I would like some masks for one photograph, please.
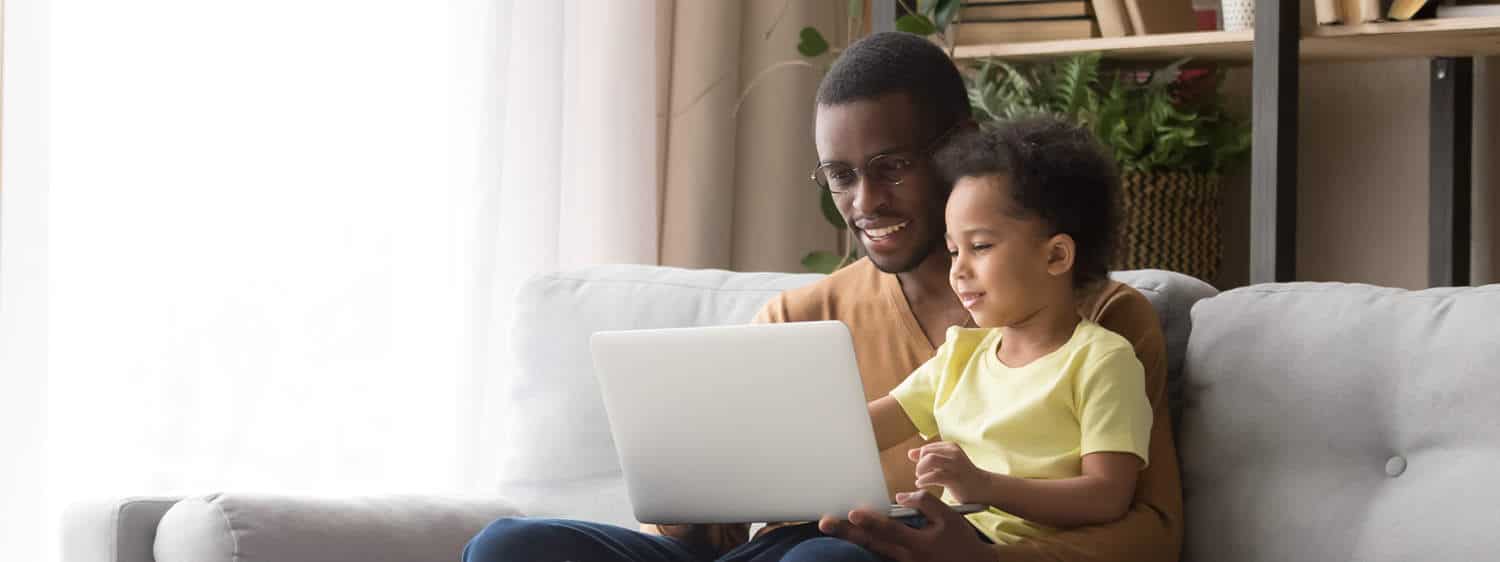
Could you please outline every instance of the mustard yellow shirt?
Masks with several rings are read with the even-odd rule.
[[[1143,367],[1128,340],[1090,321],[1081,320],[1069,340],[1058,349],[1021,367],[1011,368],[1000,362],[996,354],[1001,341],[1001,330],[950,328],[938,352],[890,392],[925,439],[939,438],[957,444],[979,469],[1020,478],[1060,479],[1081,476],[1082,456],[1099,451],[1135,454],[1146,467],[1153,412],[1145,390]],[[967,516],[973,525],[997,543],[1008,544],[1053,533],[1053,529],[993,508]],[[945,492],[945,501],[954,502]]]

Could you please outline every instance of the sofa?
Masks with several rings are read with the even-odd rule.
[[[1163,271],[1127,271],[1113,275],[1144,293],[1158,311],[1168,343],[1169,378],[1183,471],[1187,515],[1185,561],[1372,560],[1500,560],[1500,476],[1500,414],[1500,328],[1500,286],[1413,292],[1360,285],[1295,283],[1253,286],[1219,293],[1196,279]],[[568,517],[634,526],[587,350],[587,336],[597,330],[714,325],[747,321],[772,294],[818,280],[813,274],[738,273],[643,266],[600,266],[534,277],[520,290],[513,340],[517,364],[507,379],[507,446],[496,495],[482,499],[414,497],[318,498],[223,493],[181,498],[121,498],[74,506],[65,520],[64,553],[66,562],[303,562],[345,560],[405,562],[455,560],[468,538],[496,517],[515,515]]]

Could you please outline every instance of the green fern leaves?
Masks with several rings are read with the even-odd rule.
[[[1043,113],[1063,116],[1091,129],[1114,156],[1121,172],[1182,171],[1218,175],[1250,152],[1250,125],[1246,119],[1227,113],[1221,91],[1223,70],[1184,72],[1186,58],[1151,73],[1144,79],[1132,73],[1101,73],[1101,54],[1091,53],[1046,62],[1014,64],[992,59],[983,61],[967,75],[968,92],[975,119],[985,124]]]

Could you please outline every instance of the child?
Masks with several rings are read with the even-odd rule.
[[[1118,176],[1090,132],[1051,118],[1035,118],[958,136],[936,156],[938,170],[954,187],[946,206],[946,243],[951,258],[950,283],[979,329],[950,328],[938,353],[889,394],[869,404],[881,450],[917,434],[938,441],[910,451],[920,487],[942,486],[947,503],[981,503],[992,508],[968,516],[968,521],[992,542],[1007,543],[1045,535],[1057,529],[1105,523],[1121,518],[1132,502],[1138,472],[1146,466],[1152,412],[1144,387],[1144,370],[1128,340],[1079,316],[1080,296],[1106,277],[1115,234]]]

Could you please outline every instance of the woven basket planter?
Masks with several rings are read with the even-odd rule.
[[[1150,173],[1126,173],[1122,175],[1121,203],[1123,208],[1122,235],[1113,268],[1119,270],[1152,268],[1179,272],[1212,282],[1216,275],[1221,253],[1219,219],[1220,177],[1180,172],[1154,172]]]

